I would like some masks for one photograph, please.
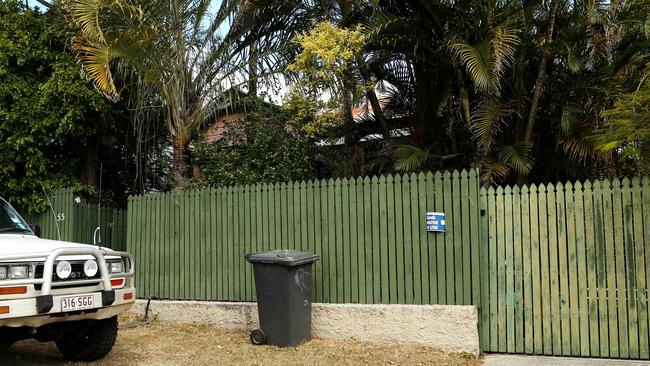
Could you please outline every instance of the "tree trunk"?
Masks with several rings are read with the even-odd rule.
[[[452,78],[456,77],[452,72],[439,72],[433,69],[423,62],[418,60],[413,60],[413,69],[415,78],[416,118],[414,126],[414,130],[411,136],[412,141],[416,144],[423,142],[433,145],[436,149],[435,154],[444,155],[448,153],[449,137],[444,135],[444,125],[446,121],[439,117],[438,112],[440,106],[447,96]]]
[[[391,136],[390,133],[385,116],[382,109],[377,96],[373,86],[373,88],[367,90],[366,95],[371,105],[373,112],[375,118],[379,125],[382,134],[385,140],[390,140]],[[364,59],[363,56],[357,56],[357,62],[362,78],[367,82],[373,80]]]
[[[553,39],[554,26],[557,12],[560,1],[558,0],[554,0],[551,5],[551,8],[549,16],[549,23],[546,36],[544,53],[542,57],[535,85],[534,92],[529,112],[528,119],[523,141],[529,144],[532,140],[532,136],[537,112],[538,112],[544,81],[546,76],[547,66],[551,55],[548,48]]]
[[[257,97],[258,91],[258,81],[257,54],[258,44],[256,40],[250,45],[249,63],[248,68],[249,66],[249,79],[248,81],[249,95],[253,97]]]
[[[189,169],[191,165],[190,163],[189,148],[189,140],[182,136],[176,135],[173,140],[173,170],[174,190],[181,190],[188,186],[189,182]]]
[[[98,145],[97,136],[87,138],[87,144],[86,153],[83,159],[80,175],[80,180],[83,185],[86,185],[96,187],[98,186],[97,174],[98,162]]]
[[[524,133],[523,142],[528,144],[532,144],[532,140],[535,123],[541,97],[543,85],[546,77],[547,67],[551,56],[549,48],[553,38],[554,28],[556,17],[560,2],[560,0],[553,0],[549,16],[549,22],[545,39],[544,49],[537,76],[527,122],[526,128]],[[522,185],[526,183],[526,175],[520,174],[517,180],[517,184]],[[533,150],[531,149],[531,155]]]
[[[469,94],[467,89],[465,85],[463,74],[461,69],[457,67],[457,74],[459,89],[459,96],[462,114],[464,119],[467,124],[468,128],[471,128],[471,114],[469,102]]]
[[[391,140],[390,130],[389,130],[385,116],[381,108],[381,106],[374,90],[368,90],[366,94],[369,101],[372,107],[374,117],[379,124],[382,134],[385,140]]]

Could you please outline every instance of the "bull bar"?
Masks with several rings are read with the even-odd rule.
[[[0,255],[0,263],[7,261],[41,262],[34,258],[45,258],[42,278],[35,278],[4,280],[0,280],[0,286],[41,285],[41,295],[36,298],[38,313],[43,313],[49,311],[52,306],[52,287],[81,285],[97,283],[103,283],[102,300],[102,306],[110,306],[115,301],[115,295],[111,283],[111,279],[116,278],[132,278],[134,275],[134,264],[131,256],[128,252],[112,251],[108,252],[105,250],[97,248],[64,248],[56,249],[50,252],[29,253],[6,255]],[[73,280],[69,280],[61,282],[53,282],[54,263],[60,256],[74,256],[77,255],[88,255],[92,256],[97,260],[100,277],[95,279]],[[126,271],[127,265],[125,265],[122,273],[110,273],[105,256],[117,257],[128,260],[128,271]]]

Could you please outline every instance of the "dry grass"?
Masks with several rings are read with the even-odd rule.
[[[467,356],[445,354],[428,347],[402,346],[361,342],[353,339],[341,340],[331,340],[315,339],[297,348],[281,348],[270,346],[254,346],[250,344],[248,333],[225,330],[214,326],[202,325],[184,325],[156,322],[150,324],[120,331],[117,343],[111,353],[97,365],[234,365],[465,365],[470,366],[479,365],[480,361]],[[0,364],[4,364],[3,359],[14,364],[63,364],[62,359],[53,343],[39,343],[35,341],[24,341],[16,344],[7,352],[0,356]]]

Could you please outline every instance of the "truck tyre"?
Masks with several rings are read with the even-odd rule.
[[[12,340],[4,339],[6,340],[0,340],[0,352],[9,349],[15,342]]]
[[[56,342],[58,349],[66,360],[90,362],[98,360],[107,355],[113,347],[117,338],[118,326],[117,316],[108,319],[100,320],[82,321],[66,330],[63,337]]]
[[[4,328],[0,328],[0,352],[9,349],[18,339],[12,331],[8,329]]]

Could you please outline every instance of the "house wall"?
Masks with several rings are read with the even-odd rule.
[[[225,126],[228,121],[243,121],[245,117],[240,113],[231,113],[231,114],[219,116],[217,119],[205,128],[205,133],[207,142],[211,143],[219,139],[225,132]]]

